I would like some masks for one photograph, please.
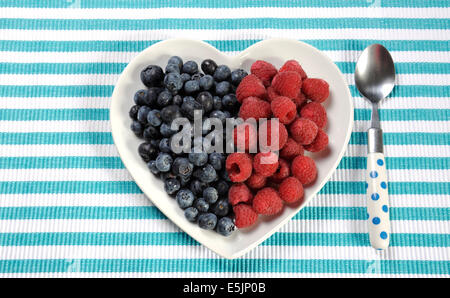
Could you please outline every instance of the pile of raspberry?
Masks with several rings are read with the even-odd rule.
[[[281,212],[285,204],[301,203],[304,195],[304,186],[312,184],[316,180],[317,170],[314,160],[310,157],[304,155],[304,151],[319,152],[328,146],[328,136],[324,130],[327,124],[327,114],[322,104],[329,96],[329,84],[320,78],[308,78],[300,64],[294,60],[289,60],[278,70],[271,64],[265,61],[259,60],[252,64],[251,73],[242,80],[235,93],[240,104],[239,116],[243,119],[268,119],[256,126],[245,122],[237,126],[234,131],[234,143],[239,151],[228,156],[226,162],[226,168],[233,184],[228,195],[235,214],[235,225],[239,228],[249,227],[256,223],[259,215],[274,215]],[[270,136],[279,136],[273,141]],[[270,134],[275,127],[276,133]]]

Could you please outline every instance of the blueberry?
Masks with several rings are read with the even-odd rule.
[[[141,143],[138,148],[138,152],[142,159],[146,162],[148,162],[156,157],[157,153],[158,153],[155,147],[153,147],[150,143],[144,142],[146,143]]]
[[[214,60],[209,59],[205,59],[201,64],[201,68],[205,74],[212,75],[213,75],[217,67],[217,65]]]
[[[159,147],[160,139],[153,139],[147,142],[150,143],[153,148],[158,149]]]
[[[188,185],[190,182],[191,177],[190,176],[186,177],[182,176],[177,177],[179,178],[181,186],[184,187],[188,186]]]
[[[173,160],[171,156],[167,153],[159,153],[156,159],[156,166],[160,172],[168,172],[170,171]]]
[[[183,100],[181,96],[179,95],[175,95],[172,99],[172,103],[179,106],[182,104]]]
[[[200,103],[205,113],[209,113],[213,108],[213,98],[210,92],[206,91],[203,91],[198,94],[196,98],[196,101]]]
[[[166,123],[162,123],[160,127],[160,132],[162,136],[168,138],[177,132],[171,129],[171,125]]]
[[[227,182],[223,180],[219,180],[215,185],[215,189],[216,188],[219,195],[222,196],[226,196],[228,194],[229,186]]]
[[[194,207],[198,209],[198,211],[203,212],[207,212],[209,208],[209,203],[205,200],[202,198],[198,198],[200,199],[195,200],[193,204]]]
[[[149,93],[147,89],[141,89],[136,92],[134,96],[134,101],[136,105],[149,105]]]
[[[230,92],[230,86],[231,86],[229,82],[227,81],[223,81],[218,83],[217,83],[215,88],[216,94],[216,95],[220,96],[224,96],[226,94]],[[223,100],[222,101],[223,103]]]
[[[148,123],[147,122],[147,116],[148,114],[151,110],[152,109],[147,106],[141,106],[138,111],[137,118],[138,121],[144,124]]]
[[[174,56],[170,57],[167,64],[173,64],[177,65],[179,69],[181,69],[183,65],[183,60],[178,56]]]
[[[203,229],[209,230],[213,230],[215,227],[217,223],[217,216],[212,213],[203,213],[205,214],[200,214],[198,219],[199,227]]]
[[[218,96],[214,96],[213,99],[213,109],[216,110],[221,110],[222,108],[222,99]]]
[[[220,170],[221,170],[225,161],[225,157],[223,154],[216,152],[214,152],[209,154],[209,164],[211,164],[215,170],[219,171]]]
[[[142,136],[143,131],[144,127],[141,123],[135,120],[133,120],[130,126],[130,129],[134,132],[136,136]]]
[[[229,205],[228,199],[222,199],[218,201],[212,207],[212,211],[218,216],[225,216],[229,213],[230,207],[230,203]]]
[[[214,78],[210,75],[206,75],[202,77],[201,77],[199,81],[200,88],[203,90],[210,90],[214,84]]]
[[[162,138],[158,146],[160,151],[166,153],[171,153],[170,143],[168,138]]]
[[[192,191],[194,195],[199,196],[201,196],[203,192],[203,191],[208,185],[205,183],[197,179],[192,179],[191,182],[190,186],[190,190]]]
[[[178,178],[173,173],[169,172],[161,172],[160,175],[160,179],[164,182],[168,179],[173,179]]]
[[[218,191],[213,187],[208,187],[203,190],[203,197],[207,202],[211,204],[215,203],[218,199]]]
[[[222,105],[224,109],[230,111],[235,111],[237,108],[238,110],[238,104],[239,104],[235,95],[233,94],[226,94],[222,99]]]
[[[217,232],[222,235],[225,236],[230,236],[235,229],[235,226],[232,220],[228,217],[223,217],[221,218],[220,218],[217,224]]]
[[[161,113],[159,110],[155,109],[149,112],[147,116],[147,122],[151,125],[155,127],[157,127],[161,125],[162,121],[161,117]]]
[[[209,183],[213,182],[217,177],[217,174],[215,170],[210,164],[206,164],[206,165],[194,171],[193,176],[201,180],[202,182]]]
[[[241,69],[237,69],[232,72],[231,73],[231,83],[236,86],[238,86],[241,81],[244,77],[248,75],[248,74],[245,70]]]
[[[170,195],[173,194],[179,190],[181,186],[180,187],[180,182],[176,179],[172,178],[170,179],[166,179],[164,183],[164,188],[166,192]]]
[[[194,118],[194,112],[195,110],[199,110],[201,111],[201,115],[203,115],[203,109],[202,105],[198,102],[192,97],[190,96],[186,96],[185,98],[184,96],[183,102],[181,106],[181,111],[183,114],[184,115],[191,120],[195,119]]]
[[[166,65],[165,70],[166,74],[171,73],[180,73],[180,67],[179,69],[178,65],[174,64],[167,64],[167,67]]]
[[[176,105],[171,105],[164,107],[161,111],[161,117],[164,122],[169,124],[170,123],[175,119],[182,117],[182,115],[180,111],[180,107]]]
[[[199,212],[196,208],[192,207],[188,207],[187,209],[186,207],[184,214],[187,220],[191,222],[196,222]]]
[[[156,161],[154,160],[152,160],[147,163],[147,166],[151,172],[155,175],[158,175],[160,172],[156,166]]]
[[[129,117],[134,120],[137,120],[137,117],[138,111],[140,107],[139,105],[135,105],[131,107],[129,111]]]
[[[191,206],[193,206],[192,205],[194,201],[194,195],[190,190],[186,189],[180,189],[176,195],[176,200],[181,209],[185,209]]]
[[[200,81],[200,79],[205,75],[199,72],[196,73],[191,76],[191,80],[194,80],[198,82]]]
[[[162,68],[156,65],[149,65],[143,70],[142,71],[140,75],[141,80],[146,86],[151,87],[156,85],[160,83],[160,81],[164,79],[164,74]]]
[[[198,66],[196,62],[194,61],[187,61],[187,62],[183,64],[182,68],[182,72],[185,73],[187,73],[191,75],[195,74],[198,70]]]
[[[168,90],[164,90],[158,95],[157,102],[159,107],[164,107],[170,104],[171,104],[173,95]]]
[[[228,182],[231,182],[231,178],[230,180],[229,175],[226,169],[223,169],[220,174],[221,178],[224,180]]]
[[[195,80],[190,80],[184,83],[184,90],[186,94],[192,94],[198,92],[200,89],[199,82]]]
[[[195,166],[191,163],[190,163],[188,159],[184,157],[177,157],[174,161],[172,165],[172,173],[173,173],[178,176],[183,177],[190,177],[193,171],[194,167]]]
[[[164,84],[167,89],[173,94],[175,94],[180,90],[181,90],[183,86],[183,82],[181,78],[180,74],[176,73],[168,73],[164,78]]]
[[[185,82],[190,80],[191,78],[191,76],[190,75],[186,73],[183,73],[179,76],[181,76],[181,79],[184,84]]]
[[[223,122],[221,123],[225,123],[226,119],[227,118],[225,113],[219,110],[216,110],[212,111],[209,115],[210,118],[217,118]]]
[[[159,139],[161,136],[159,129],[152,126],[148,126],[143,132],[143,138],[148,142],[153,139]]]
[[[208,154],[205,152],[200,152],[196,153],[194,152],[190,152],[188,156],[190,162],[196,166],[202,166],[206,164],[208,160]]]
[[[216,69],[213,76],[215,80],[220,82],[222,81],[226,81],[231,75],[231,71],[229,67],[225,65],[219,65]]]
[[[147,105],[153,108],[156,107],[157,99],[160,92],[164,89],[157,87],[152,87],[148,89]]]

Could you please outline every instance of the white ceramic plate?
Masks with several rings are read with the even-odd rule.
[[[199,242],[223,257],[230,259],[239,257],[258,245],[278,230],[311,200],[329,179],[340,161],[348,144],[352,129],[353,121],[353,107],[352,98],[344,78],[337,66],[325,55],[315,48],[302,42],[285,39],[274,39],[258,42],[234,57],[225,55],[207,43],[200,41],[184,39],[173,39],[160,42],[146,49],[134,58],[123,71],[115,87],[112,97],[110,112],[113,139],[123,162],[140,188],[153,203],[157,207],[174,223]],[[145,87],[140,81],[140,71],[150,64],[157,64],[164,68],[169,58],[174,55],[182,57],[184,61],[193,60],[200,64],[205,58],[211,58],[219,64],[228,65],[231,69],[242,68],[249,72],[250,66],[255,60],[262,59],[270,62],[278,68],[287,60],[296,58],[310,77],[324,78],[330,84],[330,98],[325,102],[329,123],[327,129],[329,137],[329,147],[326,152],[314,156],[318,170],[318,177],[316,182],[305,189],[305,199],[302,204],[292,207],[285,207],[282,213],[272,218],[260,218],[258,223],[252,228],[236,231],[229,237],[224,237],[213,231],[208,231],[201,229],[195,224],[189,223],[175,201],[165,193],[162,181],[153,176],[138,154],[137,149],[142,140],[138,139],[130,130],[131,121],[128,115],[129,110],[133,104],[133,96],[136,91]]]

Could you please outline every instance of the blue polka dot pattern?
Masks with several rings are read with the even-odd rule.
[[[366,215],[366,219],[369,219],[370,216],[368,212]]]
[[[372,178],[376,178],[378,175],[377,171],[371,171],[370,174],[371,179]]]
[[[380,233],[381,240],[382,239],[384,239],[382,240],[387,239],[387,233],[383,231],[383,232]]]
[[[377,201],[380,197],[378,193],[374,193],[371,195],[371,199],[375,201]]]
[[[368,183],[366,181],[365,186],[366,190],[368,187]]]
[[[384,182],[381,182],[380,186],[382,187],[380,188],[386,189],[387,187],[387,186],[386,182],[382,181]]]
[[[386,214],[388,211],[388,206],[387,205],[383,205],[382,208],[382,209]]]
[[[380,222],[380,218],[378,217],[374,217],[372,220],[373,224],[378,225]]]
[[[383,166],[384,163],[382,159],[378,159],[377,162],[377,163],[379,166]]]

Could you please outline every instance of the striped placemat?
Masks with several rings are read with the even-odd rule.
[[[0,277],[32,276],[135,277],[287,277],[450,276],[450,132],[450,10],[448,1],[378,0],[339,1],[335,0],[169,1],[59,0],[0,0]],[[112,142],[108,109],[114,84],[127,63],[143,49],[161,40],[174,37],[201,38],[231,56],[260,40],[275,37],[284,37],[302,40],[324,51],[340,68],[348,80],[355,104],[355,123],[349,147],[335,174],[313,201],[278,232],[245,256],[231,261],[220,258],[185,234],[161,214],[144,196],[125,169]],[[369,246],[366,223],[364,175],[366,148],[365,130],[369,127],[370,107],[359,95],[354,85],[353,72],[357,57],[366,46],[374,42],[382,43],[392,52],[398,75],[398,84],[391,97],[382,104],[381,114],[389,179],[392,227],[391,247],[385,252],[377,252]]]

